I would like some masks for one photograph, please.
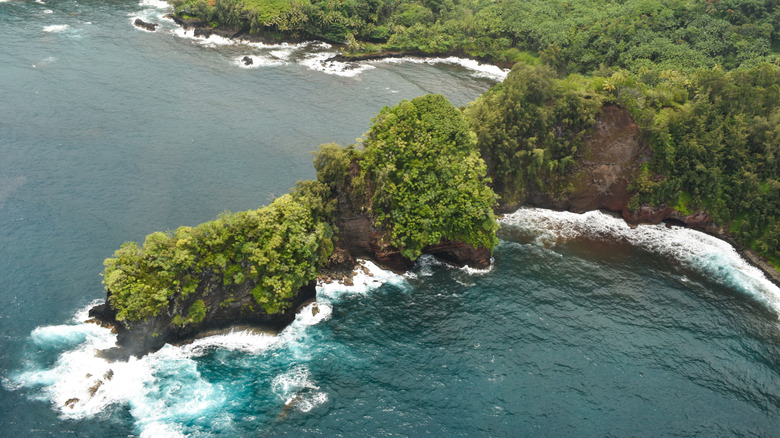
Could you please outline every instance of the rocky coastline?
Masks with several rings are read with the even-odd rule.
[[[289,325],[304,306],[316,299],[316,279],[300,288],[287,309],[277,314],[267,314],[256,301],[251,291],[258,283],[249,281],[240,285],[225,285],[219,276],[207,272],[202,275],[196,291],[188,296],[172,298],[167,305],[156,315],[140,321],[119,321],[116,317],[116,311],[108,304],[111,294],[108,290],[106,303],[98,305],[89,310],[90,322],[109,328],[117,335],[117,346],[100,352],[101,356],[108,360],[126,360],[131,356],[139,357],[158,350],[166,344],[183,344],[208,334],[238,327],[248,328],[277,333]],[[382,268],[398,273],[406,272],[413,267],[414,262],[402,255],[400,251],[385,242],[382,231],[374,227],[372,218],[366,214],[356,214],[350,201],[343,205],[337,214],[338,235],[335,241],[335,248],[327,266],[320,271],[320,279],[331,281],[341,281],[348,284],[359,266],[359,259],[370,260]],[[476,248],[463,243],[443,241],[438,244],[426,247],[422,253],[432,255],[442,262],[457,266],[468,266],[480,269],[489,268],[491,261],[491,252],[483,247]],[[185,315],[197,301],[202,301],[206,311],[200,321],[176,325],[176,316]]]
[[[526,206],[579,213],[595,210],[603,210],[618,214],[631,226],[665,223],[697,229],[729,242],[751,263],[763,271],[771,281],[780,286],[780,273],[770,264],[753,251],[737,243],[727,230],[717,225],[705,210],[684,214],[667,205],[646,206],[633,210],[628,207],[631,196],[629,184],[643,164],[652,159],[652,151],[643,139],[639,128],[626,110],[615,105],[604,105],[601,110],[582,150],[570,181],[572,189],[562,196],[554,196],[539,190],[529,190],[521,203],[500,205],[498,211],[505,213]],[[157,315],[142,321],[117,321],[115,311],[106,303],[89,310],[92,321],[112,328],[117,333],[117,346],[101,353],[108,360],[119,360],[146,354],[162,348],[166,343],[179,344],[190,341],[206,333],[242,326],[277,332],[290,324],[303,306],[316,298],[316,282],[312,281],[300,288],[287,310],[270,316],[256,303],[251,291],[256,284],[249,283],[238,286],[225,286],[214,276],[205,273],[196,292],[187,297],[174,299]],[[381,267],[398,273],[408,271],[415,263],[389,244],[381,231],[375,227],[373,218],[352,202],[350,193],[337,194],[338,204],[335,224],[339,231],[328,266],[320,272],[321,276],[333,279],[349,278],[357,267],[359,259],[371,260]],[[449,264],[483,269],[490,266],[491,254],[487,248],[475,248],[463,243],[443,241],[425,248],[423,252]],[[251,35],[240,29],[211,29],[196,19],[185,19],[169,15],[181,27],[195,30],[195,36],[207,37],[214,34],[227,38],[267,42],[279,42],[262,35]],[[351,56],[339,55],[331,59],[346,62],[353,62],[390,57],[429,56],[425,54],[386,52],[377,54]],[[200,299],[205,305],[205,314],[200,321],[176,325],[173,318],[183,315]]]
[[[195,37],[207,38],[213,35],[234,40],[268,44],[289,43],[294,44],[306,42],[312,40],[303,38],[294,38],[286,35],[282,38],[279,34],[261,33],[251,33],[245,28],[212,27],[197,18],[185,18],[168,13],[165,18],[172,20],[186,31],[192,30]],[[385,51],[370,53],[362,53],[350,54],[340,53],[322,62],[332,62],[353,63],[386,59],[410,57],[415,58],[442,58],[455,57],[477,61],[483,63],[495,65],[501,68],[508,69],[512,67],[512,62],[497,62],[493,60],[473,56],[461,51],[455,50],[442,53],[432,54],[419,51]],[[345,48],[345,44],[333,44],[338,48]]]
[[[665,223],[669,226],[681,226],[698,230],[728,242],[750,263],[763,271],[768,279],[780,287],[780,272],[754,251],[741,245],[726,229],[718,225],[704,209],[687,214],[681,213],[667,204],[655,206],[643,205],[633,211],[629,207],[631,194],[628,188],[629,183],[642,164],[647,162],[652,156],[652,151],[642,138],[640,129],[626,110],[615,105],[604,105],[591,133],[585,140],[585,148],[572,175],[584,175],[572,181],[574,189],[563,197],[555,197],[540,191],[530,191],[522,204],[502,205],[499,209],[501,213],[513,212],[522,206],[526,206],[578,213],[597,210],[618,214],[631,228],[643,224],[653,225]]]

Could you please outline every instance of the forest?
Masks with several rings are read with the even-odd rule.
[[[478,136],[478,146],[487,163],[494,188],[504,203],[523,202],[527,187],[559,196],[566,192],[570,178],[565,178],[579,159],[578,151],[601,106],[610,103],[627,109],[641,129],[643,138],[655,153],[629,186],[633,194],[630,207],[668,204],[684,215],[705,209],[717,224],[726,228],[740,243],[766,257],[776,268],[780,266],[780,158],[780,66],[763,63],[726,72],[720,66],[700,69],[687,73],[677,70],[641,70],[635,73],[622,69],[604,69],[601,75],[584,76],[573,74],[558,80],[550,67],[517,64],[504,82],[494,87],[465,109]]]
[[[764,62],[777,62],[780,45],[780,3],[772,0],[428,0],[170,0],[179,16],[196,18],[213,27],[227,27],[278,39],[318,39],[345,46],[346,51],[356,53],[387,51],[404,51],[429,54],[458,53],[498,63],[511,64],[515,62],[544,63],[560,73],[591,73],[603,66],[637,71],[641,68],[691,70],[698,68],[720,66],[727,70]]]

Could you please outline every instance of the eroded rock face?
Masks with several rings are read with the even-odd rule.
[[[640,129],[626,110],[614,105],[605,105],[597,119],[593,131],[585,140],[585,146],[578,152],[577,163],[572,172],[571,183],[575,190],[562,197],[557,197],[535,190],[529,190],[525,205],[558,210],[566,210],[578,213],[601,209],[616,212],[626,210],[630,197],[628,185],[642,164],[650,158],[651,150],[641,139]]]
[[[300,288],[290,307],[286,311],[270,315],[257,303],[251,293],[254,284],[248,282],[239,286],[224,286],[220,280],[207,275],[194,293],[184,299],[175,299],[157,315],[144,321],[116,321],[116,312],[106,303],[90,309],[89,316],[101,322],[113,325],[117,334],[117,347],[102,351],[102,356],[110,360],[126,360],[130,355],[139,357],[162,348],[166,343],[177,344],[194,339],[201,333],[225,329],[236,326],[246,326],[259,328],[270,331],[279,331],[292,322],[299,307],[305,303],[315,298],[315,280]],[[174,316],[179,315],[186,316],[191,304],[200,299],[204,301],[206,308],[205,318],[201,322],[187,324],[182,327],[173,324]]]
[[[341,266],[344,271],[351,271],[355,265],[357,259],[367,259],[371,260],[381,267],[397,273],[404,273],[413,267],[414,262],[402,255],[400,251],[392,246],[383,239],[382,233],[372,225],[372,219],[367,215],[361,214],[354,216],[343,218],[337,222],[339,233],[334,254],[331,258],[331,266],[338,270],[337,266]],[[469,266],[480,269],[489,268],[491,259],[491,252],[483,247],[475,248],[470,245],[458,242],[443,241],[438,244],[428,246],[423,249],[423,254],[429,254],[446,263],[458,266]]]
[[[652,156],[652,151],[642,139],[640,129],[626,110],[615,105],[605,105],[597,119],[593,131],[585,140],[585,146],[578,153],[577,164],[572,173],[571,183],[575,189],[559,199],[538,191],[530,191],[525,201],[526,205],[557,210],[564,210],[580,213],[593,210],[605,210],[613,212],[619,212],[629,225],[667,223],[686,226],[713,233],[720,232],[706,211],[699,211],[688,215],[682,214],[665,204],[658,206],[643,206],[632,212],[628,207],[631,196],[627,186],[634,179],[642,164],[646,163]]]

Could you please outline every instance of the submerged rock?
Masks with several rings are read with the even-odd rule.
[[[148,31],[153,32],[154,32],[159,25],[160,24],[154,23],[146,22],[139,18],[137,18],[133,23],[135,26]]]

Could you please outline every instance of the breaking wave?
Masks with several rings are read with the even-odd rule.
[[[3,386],[9,390],[30,389],[34,398],[49,402],[61,417],[68,419],[91,418],[117,406],[126,407],[134,419],[135,428],[141,437],[236,434],[236,423],[247,421],[234,406],[250,405],[257,396],[246,387],[267,388],[268,410],[284,415],[291,411],[308,412],[327,402],[330,397],[320,387],[306,365],[317,358],[322,350],[312,332],[312,327],[331,318],[333,306],[347,294],[365,294],[387,282],[402,283],[403,277],[381,269],[372,263],[362,261],[349,286],[337,281],[318,285],[318,300],[302,308],[291,325],[277,335],[249,330],[236,330],[199,339],[181,346],[165,345],[162,349],[138,359],[133,357],[126,361],[109,362],[97,356],[97,351],[116,346],[116,336],[107,329],[87,321],[89,309],[103,301],[97,300],[77,311],[70,324],[37,327],[30,336],[31,355],[24,360],[24,368],[3,378]],[[217,356],[229,372],[219,377],[207,375],[199,358]]]
[[[723,284],[745,293],[780,315],[780,288],[767,279],[761,270],[753,266],[740,256],[736,249],[725,241],[695,230],[679,227],[668,227],[664,224],[654,225],[640,225],[632,229],[623,220],[598,211],[579,214],[532,208],[522,208],[501,218],[502,225],[516,228],[533,236],[538,245],[553,246],[560,242],[581,238],[603,241],[621,241],[670,258],[691,269],[696,270]]]

